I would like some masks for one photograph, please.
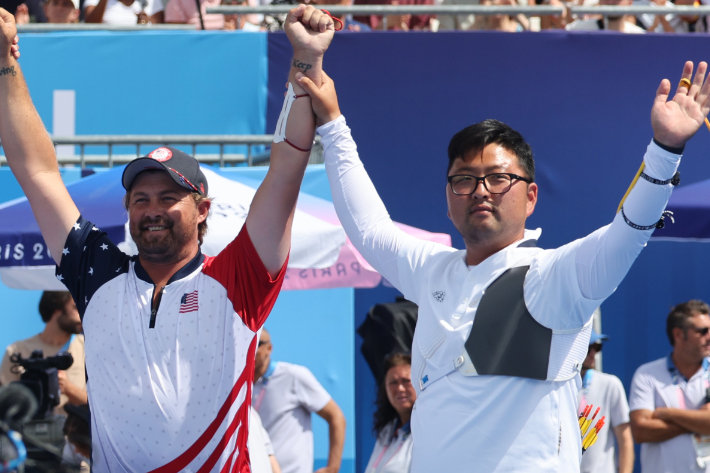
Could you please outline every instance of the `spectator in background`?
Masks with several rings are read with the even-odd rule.
[[[627,20],[626,16],[620,15],[618,16],[608,16],[598,19],[578,19],[566,25],[567,31],[586,31],[607,30],[635,34],[646,33],[644,29],[636,25],[634,17],[629,17],[633,22]],[[607,6],[630,6],[633,0],[600,0],[598,5]]]
[[[633,378],[629,397],[631,426],[635,441],[641,444],[641,465],[643,473],[663,473],[710,472],[710,464],[700,469],[695,459],[708,454],[700,454],[696,448],[699,441],[707,444],[710,440],[710,407],[707,390],[710,347],[710,306],[699,300],[692,300],[674,306],[667,317],[666,331],[673,351],[667,356],[639,367]]]
[[[63,406],[68,403],[76,405],[82,405],[88,403],[87,399],[84,357],[84,338],[82,334],[82,325],[77,308],[69,292],[61,291],[44,291],[39,303],[39,312],[46,325],[42,332],[30,338],[16,342],[8,346],[0,366],[0,385],[6,386],[12,382],[20,379],[23,369],[10,361],[10,356],[15,353],[19,353],[23,358],[27,358],[36,350],[41,350],[45,357],[53,356],[62,351],[68,352],[73,355],[74,362],[68,370],[58,372],[61,395],[60,403],[55,410],[55,413],[65,414]]]
[[[62,464],[77,469],[82,473],[90,473],[91,446],[90,411],[88,404],[77,406],[68,403],[65,407],[67,414],[63,429],[66,440],[63,452]]]
[[[224,29],[225,25],[225,17],[221,14],[209,14],[205,12],[207,8],[219,6],[221,4],[221,0],[169,0],[165,12],[165,23],[188,24],[195,25],[196,29],[205,30],[217,30]],[[198,1],[200,5],[200,9],[198,12],[197,5]]]
[[[413,443],[411,433],[410,420],[413,407],[416,400],[416,392],[411,382],[411,356],[407,354],[396,353],[387,357],[384,363],[385,376],[379,387],[376,403],[377,409],[374,415],[374,423],[373,430],[378,438],[365,471],[369,473],[409,473],[411,463]]]
[[[373,15],[368,17],[355,17],[354,19],[359,22],[369,24],[372,29],[404,30],[405,31],[411,30],[438,29],[438,21],[432,15],[410,15],[388,15],[385,26],[382,16]],[[403,5],[434,5],[434,0],[355,0],[355,5],[376,5],[380,4]]]
[[[260,31],[265,29],[259,26],[264,15],[239,14],[234,15],[224,15],[224,30],[231,30]],[[237,6],[247,4],[246,0],[221,0],[221,5],[230,5]]]
[[[582,456],[581,473],[632,473],[634,465],[634,448],[629,421],[629,408],[624,388],[620,380],[615,376],[595,370],[595,357],[602,349],[602,342],[609,338],[605,335],[601,335],[592,330],[588,353],[583,363],[581,374],[583,382],[583,387],[578,396],[580,414],[590,404],[601,409],[595,419],[601,419],[604,415],[608,427],[600,430],[597,442]],[[618,469],[615,460],[617,455],[614,437],[618,446]],[[614,435],[610,435],[611,430]]]
[[[264,428],[260,417],[257,411],[251,405],[249,410],[250,420],[248,435],[248,445],[250,460],[251,473],[281,473],[280,467],[276,459],[272,443],[268,434]]]
[[[84,5],[84,18],[86,23],[102,23],[114,25],[124,25],[145,24],[150,23],[155,24],[164,23],[163,5],[162,0],[85,0]]]
[[[268,331],[263,329],[260,336],[255,362],[254,387],[252,398],[253,405],[259,414],[273,444],[275,455],[283,473],[312,473],[314,465],[313,436],[311,425],[311,413],[315,412],[327,422],[329,427],[329,451],[327,467],[317,470],[321,473],[335,473],[339,471],[344,443],[346,421],[340,408],[307,368],[283,362],[276,362],[271,359],[272,345]]]
[[[644,14],[637,17],[639,21],[649,32],[668,33],[678,33],[701,32],[706,31],[706,22],[701,20],[699,16],[687,16],[671,14],[661,15]],[[638,0],[633,3],[640,6],[653,5],[667,7],[700,5],[696,0],[677,0],[673,2],[665,0]]]
[[[354,20],[352,15],[342,15],[337,17],[343,24],[342,31],[370,31],[371,29],[368,24]],[[339,5],[348,6],[352,5],[352,0],[312,0],[312,4],[321,6],[330,5]],[[337,21],[336,26],[337,28]]]
[[[77,22],[79,18],[79,0],[45,0],[43,7],[48,23],[59,23],[64,24]]]
[[[45,23],[47,20],[43,8],[44,0],[0,0],[0,7],[10,12],[14,12],[15,20],[17,24],[38,23]]]
[[[529,29],[529,21],[525,16],[521,14],[514,16],[503,14],[497,14],[495,15],[480,15],[476,16],[476,20],[474,25],[474,29],[494,30],[508,32],[518,32]],[[513,6],[517,5],[514,0],[482,0],[481,5],[490,6],[506,5]]]

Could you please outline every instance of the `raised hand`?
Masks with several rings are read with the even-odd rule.
[[[328,15],[310,5],[308,6],[302,4],[290,11],[285,22],[284,27],[286,33],[293,47],[296,56],[305,54],[315,56],[322,57],[330,44],[335,31],[333,19]]]
[[[710,81],[705,81],[705,76],[707,69],[707,62],[700,62],[691,86],[688,90],[683,86],[679,85],[672,100],[667,100],[672,86],[669,80],[663,79],[658,89],[651,113],[651,122],[654,132],[654,138],[660,143],[673,148],[682,148],[703,124],[710,110],[710,103],[708,99],[710,92]],[[682,78],[690,81],[694,67],[693,62],[687,61],[684,66]]]
[[[19,40],[17,36],[17,29],[15,23],[15,19],[13,15],[4,9],[0,8],[0,61],[12,57],[19,58],[19,48],[17,44]]]

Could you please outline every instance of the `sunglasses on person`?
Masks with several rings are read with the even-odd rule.
[[[597,352],[601,352],[602,350],[602,344],[600,343],[595,343],[590,345],[589,346],[589,351],[594,350]]]
[[[701,336],[705,336],[706,335],[710,332],[710,328],[709,327],[705,327],[701,328],[692,326],[688,328],[690,328],[691,329]]]

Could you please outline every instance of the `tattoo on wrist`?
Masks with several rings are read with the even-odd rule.
[[[16,72],[14,66],[9,66],[11,67],[5,67],[1,69],[0,70],[0,76],[5,75],[9,75],[16,76]]]
[[[292,65],[294,67],[301,69],[304,73],[311,69],[314,67],[310,64],[305,63],[295,58],[294,59]]]

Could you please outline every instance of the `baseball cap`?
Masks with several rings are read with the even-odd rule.
[[[591,336],[590,340],[589,345],[592,345],[596,343],[600,343],[609,339],[610,338],[606,335],[597,333],[595,330],[592,330]]]
[[[205,197],[208,192],[208,184],[206,178],[200,168],[199,162],[193,157],[175,148],[168,146],[164,146],[154,150],[146,156],[131,161],[124,170],[122,178],[123,187],[128,190],[139,173],[148,170],[164,170],[179,185],[191,191],[197,192]]]

